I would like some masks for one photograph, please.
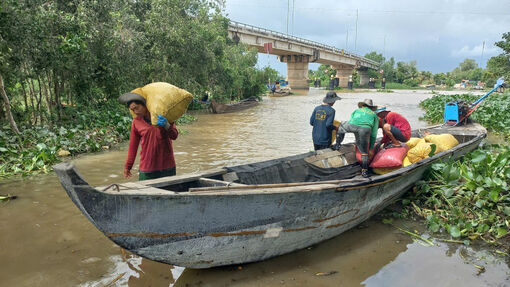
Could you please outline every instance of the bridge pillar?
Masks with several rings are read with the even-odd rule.
[[[337,72],[336,77],[339,78],[339,86],[343,88],[347,88],[348,86],[349,75],[350,76],[351,76],[354,69],[354,66],[350,66],[343,65],[339,66],[333,66],[333,67]]]
[[[368,71],[364,70],[358,70],[358,72],[360,79],[360,85],[368,85],[369,81],[369,78]]]
[[[285,55],[279,56],[280,62],[287,62],[287,78],[289,85],[292,89],[300,89],[309,90],[308,79],[308,72],[309,56],[305,55]]]

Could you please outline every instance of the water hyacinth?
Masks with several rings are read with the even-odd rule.
[[[467,243],[471,240],[481,239],[487,242],[508,245],[510,241],[510,200],[509,196],[510,176],[510,145],[487,145],[466,155],[461,160],[433,164],[427,176],[416,184],[412,192],[408,193],[402,201],[405,207],[400,214],[405,216],[411,213],[417,214],[426,220],[428,229],[433,232],[443,232],[448,234],[457,241]],[[510,137],[510,120],[508,100],[508,94],[495,94],[486,98],[480,107],[471,115],[472,119],[480,123],[489,130]],[[468,95],[438,95],[423,101],[419,104],[426,112],[424,118],[432,123],[441,123],[443,119],[444,103],[459,100],[463,100],[468,103],[476,101],[480,96]]]
[[[491,146],[472,152],[461,161],[434,164],[428,178],[419,182],[409,197],[416,207],[408,206],[420,215],[426,218],[429,230],[436,232],[443,230],[447,232],[454,238],[464,238],[475,239],[480,238],[489,242],[493,242],[507,235],[510,229],[510,202],[508,186],[510,185],[510,167],[509,163],[510,147],[506,146]]]

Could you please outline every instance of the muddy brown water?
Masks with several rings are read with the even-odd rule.
[[[391,225],[384,225],[378,216],[332,239],[306,249],[261,262],[200,270],[187,269],[151,261],[123,251],[89,223],[67,196],[53,173],[22,179],[13,179],[0,182],[0,192],[18,195],[16,200],[0,203],[0,286],[105,286],[113,282],[110,286],[370,286],[510,286],[510,269],[503,258],[494,255],[487,250],[457,245],[439,244],[433,247],[426,246],[399,231]],[[175,145],[177,173],[181,174],[223,166],[252,162],[306,152],[312,149],[309,117],[314,107],[320,103],[326,91],[311,89],[291,96],[278,98],[266,97],[259,106],[238,113],[218,115],[201,112],[196,113],[197,121],[184,127],[189,132],[180,135]],[[416,105],[422,100],[433,95],[428,91],[396,91],[392,93],[365,92],[339,94],[342,99],[334,105],[337,120],[347,120],[357,102],[371,97],[377,105],[383,105],[406,116],[414,128],[426,126],[418,119],[423,113]],[[85,179],[93,186],[128,181],[121,176],[128,144],[124,144],[114,150],[72,159]],[[411,222],[401,221],[394,224],[409,230],[423,230],[423,226]],[[482,273],[475,265],[486,267]],[[346,141],[353,139],[349,134]]]

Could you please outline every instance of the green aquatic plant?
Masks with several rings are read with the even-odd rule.
[[[510,230],[510,200],[509,196],[510,176],[510,146],[491,146],[476,150],[467,155],[460,161],[433,164],[430,172],[425,180],[418,182],[413,191],[409,193],[404,200],[409,203],[405,208],[407,212],[411,211],[426,219],[428,228],[431,232],[438,232],[445,231],[455,239],[461,238],[474,240],[479,238],[488,242],[494,243],[508,234]]]
[[[395,91],[388,89],[377,89],[377,92],[386,93],[392,93]]]

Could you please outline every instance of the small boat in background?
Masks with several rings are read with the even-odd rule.
[[[269,96],[274,97],[279,97],[288,96],[292,94],[291,88],[287,86],[283,87],[279,89],[277,89],[273,92],[271,92],[270,91]]]
[[[218,114],[225,113],[235,112],[253,107],[259,104],[258,100],[254,97],[251,97],[234,103],[228,104],[224,104],[218,103],[213,99],[212,98],[211,103],[210,105],[213,112]]]
[[[486,135],[486,130],[476,123],[463,126],[447,127],[438,126],[412,131],[415,138],[429,133],[436,134],[450,133],[459,141],[457,146],[410,165],[382,175],[376,175],[367,180],[359,175],[360,167],[356,160],[354,144],[342,145],[338,151],[328,149],[264,161],[169,177],[97,187],[90,186],[70,163],[61,163],[54,166],[61,183],[69,196],[85,217],[110,239],[123,248],[148,259],[190,268],[203,268],[260,261],[307,247],[338,235],[364,221],[393,202],[420,180],[433,163],[458,158],[475,149]]]

